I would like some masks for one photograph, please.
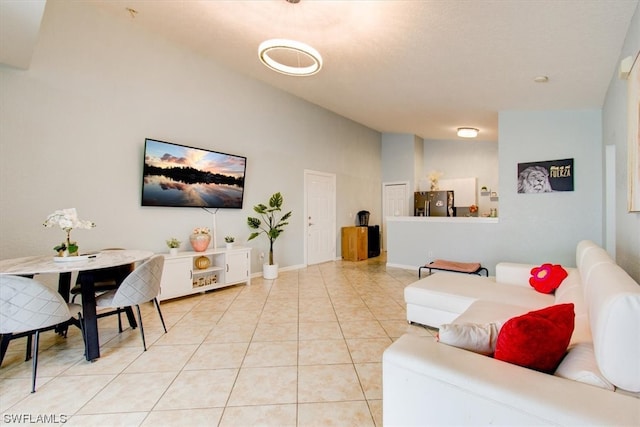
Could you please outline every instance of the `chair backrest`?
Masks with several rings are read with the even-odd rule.
[[[123,307],[140,304],[154,299],[160,292],[160,285],[164,263],[164,256],[160,255],[156,255],[139,266],[133,272],[128,275],[117,290],[112,302],[113,306],[118,307]]]
[[[45,328],[67,321],[72,317],[65,301],[56,291],[32,279],[18,276],[0,275],[0,334],[17,333]]]
[[[92,270],[91,274],[95,283],[112,283],[117,287],[124,279],[129,274],[135,269],[135,263],[131,264],[127,264],[114,267],[108,267],[97,270]],[[77,278],[76,283],[80,284],[82,280],[82,276],[87,272],[79,271]],[[105,248],[100,251],[115,251],[124,250],[124,248]]]

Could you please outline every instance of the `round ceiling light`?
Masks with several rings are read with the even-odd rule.
[[[459,137],[468,138],[474,138],[478,136],[479,130],[476,128],[462,127],[457,129],[457,134]]]
[[[284,39],[271,39],[265,41],[260,44],[258,51],[261,62],[273,70],[287,75],[298,76],[309,76],[317,73],[322,68],[322,58],[318,51],[306,44],[297,41]]]

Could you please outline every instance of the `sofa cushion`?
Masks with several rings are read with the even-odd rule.
[[[543,308],[553,304],[553,301],[538,305],[516,305],[484,300],[477,300],[472,303],[464,312],[454,319],[451,323],[459,324],[468,323],[484,324],[491,323],[498,323],[501,325],[511,318],[535,309]],[[529,290],[530,293],[534,292]]]
[[[574,327],[574,307],[572,303],[556,305],[535,311],[510,319],[504,324],[498,336],[494,358],[547,373],[553,373],[566,352]]]
[[[531,276],[528,281],[531,286],[537,291],[545,294],[549,294],[554,292],[568,275],[567,271],[560,265],[548,263],[545,263],[538,267],[531,268]]]
[[[584,283],[584,291],[596,359],[599,369],[606,378],[617,387],[634,392],[640,392],[640,286],[621,268],[615,264],[600,262],[590,268],[589,277]]]
[[[571,340],[571,344],[582,342],[592,342],[592,338],[587,311],[586,304],[584,300],[584,293],[578,270],[573,268],[568,268],[568,277],[562,281],[561,285],[555,290],[555,304],[572,303],[574,304],[575,319],[574,324],[574,331]]]
[[[613,391],[615,388],[601,373],[596,363],[594,351],[592,343],[583,342],[570,346],[568,352],[556,370],[554,375],[564,378],[589,384],[598,387]]]
[[[492,323],[484,324],[469,323],[459,324],[442,324],[438,332],[437,339],[442,343],[486,355],[491,355],[495,352],[496,341],[500,330],[501,324]]]
[[[496,282],[501,283],[525,287],[525,288],[529,288],[528,279],[530,276],[530,270],[536,266],[532,264],[528,264],[507,262],[501,262],[496,264],[495,273],[496,273],[495,278]]]
[[[476,300],[483,300],[532,308],[544,307],[554,304],[554,296],[532,292],[530,287],[516,286],[494,282],[493,280],[478,276],[442,272],[432,275],[413,283],[406,287],[404,292],[405,302],[426,307],[432,307],[449,312],[461,314]]]
[[[593,268],[601,264],[606,264],[615,265],[615,263],[604,249],[589,241],[583,241],[578,244],[576,255],[576,264],[582,278],[582,283],[588,283]]]

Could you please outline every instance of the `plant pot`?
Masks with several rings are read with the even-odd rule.
[[[233,248],[234,244],[233,242],[229,243],[228,241],[226,244],[226,248],[227,250],[231,250]]]
[[[267,263],[263,264],[263,278],[266,279],[276,279],[278,276],[278,264],[276,263],[272,265],[266,264]]]
[[[178,254],[178,248],[170,248],[169,250],[169,254],[172,256],[174,256]]]

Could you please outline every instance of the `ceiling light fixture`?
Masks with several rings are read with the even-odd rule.
[[[468,138],[474,138],[478,136],[479,130],[476,128],[465,127],[461,127],[457,129],[457,134],[459,137]]]
[[[312,47],[304,43],[298,41],[287,39],[270,39],[261,43],[258,49],[259,58],[262,63],[269,68],[275,71],[286,75],[295,76],[310,76],[319,72],[322,67],[323,62],[320,53]],[[285,0],[291,4],[298,4],[301,0]]]
[[[258,50],[260,60],[268,67],[275,71],[288,75],[295,76],[308,76],[318,73],[322,67],[322,58],[318,51],[304,43],[292,40],[282,39],[270,39],[261,43]]]

